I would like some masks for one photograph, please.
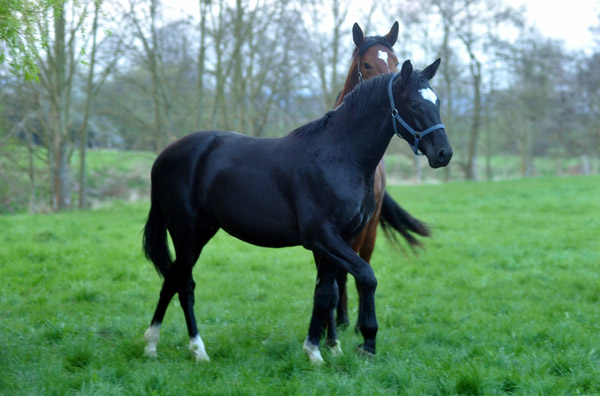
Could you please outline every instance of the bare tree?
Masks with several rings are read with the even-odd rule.
[[[351,43],[350,24],[347,20],[349,8],[349,3],[338,0],[332,0],[326,3],[315,1],[307,1],[308,11],[311,17],[312,24],[307,26],[306,37],[310,39],[312,44],[308,49],[310,58],[314,62],[323,97],[323,104],[325,109],[330,107],[334,104],[343,84],[344,72],[340,72],[341,65],[340,52],[342,48],[351,46],[342,43]],[[329,27],[324,29],[324,25]]]
[[[162,74],[164,67],[160,53],[158,38],[157,27],[159,16],[159,0],[138,1],[130,0],[130,4],[129,18],[135,28],[136,37],[141,42],[143,54],[145,58],[147,69],[151,78],[151,96],[153,107],[154,123],[148,125],[151,127],[154,149],[159,152],[167,143],[171,138],[172,134],[168,115],[169,109],[169,102],[166,91]],[[147,9],[143,6],[147,5]]]
[[[503,39],[498,35],[501,26],[520,24],[520,11],[508,6],[498,0],[426,0],[417,4],[413,3],[405,3],[400,15],[408,14],[405,19],[417,25],[421,24],[427,32],[434,30],[435,26],[442,26],[442,32],[439,49],[442,54],[451,56],[453,60],[461,58],[469,73],[468,81],[471,88],[470,99],[471,103],[470,114],[470,124],[465,144],[466,148],[465,159],[462,165],[466,179],[473,180],[477,179],[476,168],[476,162],[482,124],[484,90],[484,70],[486,62],[490,60],[491,48]],[[453,101],[452,92],[456,90],[456,74],[447,72],[443,74],[446,93],[450,101]],[[424,36],[429,40],[434,39],[428,34]]]
[[[50,207],[54,210],[62,210],[71,207],[72,186],[70,161],[78,139],[85,138],[84,134],[89,120],[90,107],[88,102],[99,87],[98,83],[106,78],[107,68],[98,77],[98,81],[93,85],[89,79],[94,72],[93,64],[88,75],[88,87],[80,90],[79,71],[84,59],[89,39],[93,41],[89,54],[94,65],[97,46],[96,35],[102,0],[95,1],[51,2],[47,7],[38,9],[37,29],[46,42],[44,46],[34,47],[35,54],[40,72],[39,83],[29,82],[27,87],[21,90],[21,95],[27,95],[34,100],[35,118],[41,125],[36,135],[47,150],[47,159],[50,190]],[[92,34],[88,35],[84,32],[90,21],[88,11],[93,5],[94,9],[92,20]],[[80,97],[84,97],[84,105],[82,110],[77,106]],[[85,161],[83,156],[81,171],[85,169]]]

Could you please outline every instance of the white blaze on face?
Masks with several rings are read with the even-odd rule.
[[[437,98],[438,99],[436,94],[429,88],[419,90],[419,91],[423,98],[430,101],[431,102],[435,105],[436,105]]]
[[[385,63],[388,70],[389,73],[390,71],[388,60],[388,53],[385,51],[378,51],[378,58],[382,59]]]

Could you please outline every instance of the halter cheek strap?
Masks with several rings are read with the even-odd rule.
[[[408,143],[415,155],[421,156],[422,154],[418,148],[419,143],[424,136],[436,130],[445,128],[444,124],[436,124],[422,131],[417,131],[414,129],[400,116],[398,111],[395,106],[392,89],[393,80],[401,73],[396,73],[391,78],[388,85],[388,91],[391,108],[392,121],[395,134],[404,140],[404,138],[397,129],[396,121],[401,124],[403,128],[413,136],[414,140],[413,144]]]

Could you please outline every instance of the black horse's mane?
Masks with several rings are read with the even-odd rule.
[[[388,83],[393,74],[384,74],[372,78],[358,85],[355,89],[345,96],[342,104],[335,109],[326,113],[323,117],[298,128],[290,133],[290,135],[305,136],[316,134],[323,130],[327,125],[330,119],[339,117],[343,117],[348,120],[363,113],[374,106],[380,106],[382,98],[387,96]]]
[[[388,84],[393,75],[394,74],[382,74],[369,79],[358,85],[349,93],[345,96],[342,102],[350,113],[361,114],[369,108],[380,104],[383,96],[387,97]]]
[[[325,114],[325,116],[321,118],[299,127],[291,132],[290,131],[290,135],[301,136],[305,136],[312,135],[318,133],[324,129],[328,122],[330,118],[330,114],[336,110],[332,110]]]

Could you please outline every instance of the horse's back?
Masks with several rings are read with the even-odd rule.
[[[238,238],[257,245],[274,247],[295,245],[299,243],[296,217],[290,198],[289,177],[285,176],[287,167],[283,163],[286,157],[281,139],[254,138],[230,132],[205,131],[191,134],[171,144],[159,156],[155,162],[152,172],[153,197],[160,201],[160,206],[174,218],[191,217],[193,222],[209,221]]]

